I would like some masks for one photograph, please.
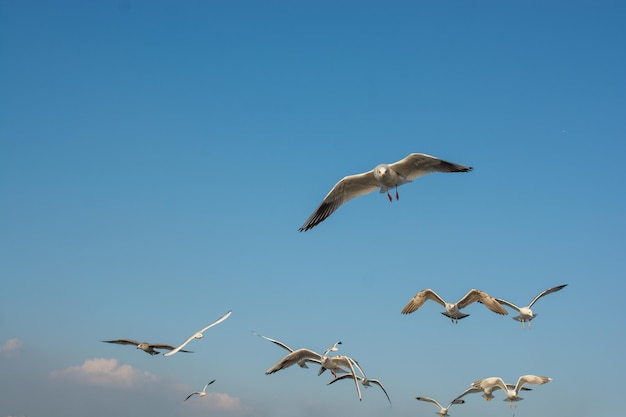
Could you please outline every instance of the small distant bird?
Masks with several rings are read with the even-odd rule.
[[[388,190],[395,189],[396,201],[399,197],[397,187],[429,173],[440,172],[469,172],[473,168],[445,161],[429,155],[418,153],[412,153],[403,159],[392,164],[380,164],[370,171],[363,173],[344,177],[330,191],[319,206],[304,223],[298,231],[308,231],[326,219],[343,204],[352,199],[379,189],[381,193],[386,193],[390,202],[394,200]]]
[[[174,346],[166,344],[156,344],[144,342],[139,342],[134,340],[128,339],[119,339],[115,340],[101,341],[107,343],[111,343],[125,345],[133,345],[147,353],[151,355],[156,355],[161,353],[155,349],[163,349],[172,351],[172,350],[176,349]],[[187,353],[192,353],[191,351],[185,350],[180,351]]]
[[[203,328],[191,336],[184,342],[179,346],[174,349],[168,353],[163,356],[171,356],[179,351],[193,339],[199,339],[203,338],[203,332],[212,327],[220,323],[225,320],[231,315],[232,311],[228,311],[227,313],[212,323]]]
[[[448,303],[431,289],[426,289],[417,293],[406,305],[401,312],[403,314],[410,314],[418,309],[428,300],[432,300],[445,307],[446,311],[440,313],[450,318],[453,323],[458,323],[459,320],[470,315],[463,313],[460,310],[475,302],[479,302],[483,304],[490,310],[498,314],[507,315],[508,313],[498,301],[485,292],[475,289],[470,290],[465,296],[455,303]]]
[[[567,286],[567,284],[563,284],[546,290],[540,293],[530,302],[528,306],[524,307],[520,307],[506,300],[497,298],[496,300],[500,303],[505,305],[519,312],[519,316],[512,317],[513,319],[522,323],[522,329],[527,322],[530,329],[530,321],[536,317],[536,315],[531,309],[534,303],[539,299],[544,296],[560,290]]]
[[[509,388],[512,386],[507,384],[499,377],[491,377],[476,381],[471,385],[475,388],[479,388],[484,390],[490,388],[495,389],[496,386],[506,394],[506,398],[503,400],[509,402],[509,406],[512,407],[514,402],[517,407],[517,402],[523,399],[517,395],[525,384],[540,385],[550,382],[552,379],[544,376],[528,375],[524,375],[519,377],[517,382],[514,388]]]
[[[389,396],[386,390],[383,385],[380,381],[376,379],[366,378],[356,375],[355,377],[360,381],[363,386],[367,388],[371,386],[370,384],[374,384],[379,386],[386,396],[391,406],[391,401]],[[333,384],[337,381],[342,380],[349,378],[353,378],[353,375],[348,374],[344,374],[336,377],[334,379],[327,383],[327,385]]]
[[[205,385],[202,391],[198,392],[198,391],[193,392],[186,397],[184,401],[186,401],[191,397],[196,394],[202,397],[206,396],[206,388],[217,380],[212,380]]]
[[[441,406],[441,404],[437,401],[431,398],[427,397],[419,397],[419,396],[415,398],[420,401],[428,402],[432,403],[436,406],[437,406],[439,410],[439,411],[435,413],[437,414],[441,417],[449,416],[448,412],[449,408],[453,405],[466,403],[465,402],[465,401],[461,399],[457,398],[453,400],[445,407]]]

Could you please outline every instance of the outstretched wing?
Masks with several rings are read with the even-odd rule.
[[[435,400],[431,398],[427,397],[421,397],[419,396],[415,398],[420,401],[429,402],[434,404],[441,410],[444,408]]]
[[[167,344],[150,344],[149,346],[156,349],[160,349],[171,350],[169,351],[176,349],[174,346]],[[190,353],[194,353],[191,351],[180,349],[181,352]]]
[[[390,164],[390,168],[407,180],[411,181],[411,180],[430,173],[439,172],[467,172],[472,170],[472,167],[457,164],[446,161],[440,159],[426,154],[418,153],[413,153],[396,163]]]
[[[519,377],[515,387],[515,392],[518,393],[522,389],[525,384],[540,385],[550,382],[552,379],[548,377],[543,376],[529,375],[524,375]]]
[[[409,314],[415,311],[421,307],[427,300],[432,300],[445,307],[445,301],[437,294],[433,290],[429,289],[425,289],[417,293],[405,306],[401,312],[403,314]]]
[[[193,392],[187,396],[184,401],[186,401],[191,397],[194,395],[199,394],[201,393],[198,392]]]
[[[508,315],[508,313],[500,303],[495,299],[485,292],[477,289],[471,289],[458,303],[458,308],[461,309],[466,307],[470,304],[474,302],[479,302],[483,304],[490,310],[498,314],[504,315]]]
[[[496,301],[513,309],[518,311],[519,312],[521,308],[511,302],[508,301],[503,299],[497,298],[496,297]]]
[[[141,343],[134,340],[128,339],[119,339],[115,340],[101,341],[101,342],[118,344],[127,345],[132,345],[137,346]]]
[[[224,315],[212,323],[200,330],[199,333],[202,333],[211,327],[220,323],[225,320],[231,315],[232,311],[233,310],[229,311]],[[193,335],[189,337],[186,341],[163,356],[171,356],[175,354],[179,351],[187,344],[192,340],[195,338],[196,333],[193,334]]]
[[[360,174],[346,176],[337,183],[326,196],[318,207],[310,216],[299,229],[300,232],[311,229],[323,221],[327,218],[342,205],[352,199],[374,191],[378,188],[378,183],[374,175],[374,171],[373,170]]]
[[[251,332],[258,336],[279,346],[286,350],[290,351],[288,352],[293,352],[294,350],[290,347],[282,342],[279,341],[262,335],[253,331]]]
[[[551,293],[558,291],[562,289],[568,285],[566,284],[562,285],[560,285],[546,290],[537,295],[530,303],[527,308],[531,308],[534,303],[540,298]]]
[[[316,361],[318,364],[321,360],[321,355],[311,350],[303,348],[294,351],[285,356],[274,365],[264,373],[268,375],[291,366],[303,360],[307,361]]]

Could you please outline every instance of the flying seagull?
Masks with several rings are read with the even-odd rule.
[[[138,349],[140,349],[151,355],[156,355],[161,353],[155,349],[163,349],[172,351],[172,350],[176,349],[175,347],[167,344],[156,344],[144,342],[139,342],[134,340],[128,339],[118,339],[116,340],[101,341],[107,343],[111,343],[125,345],[134,345]],[[191,351],[185,350],[181,350],[182,352],[191,353]]]
[[[228,311],[227,313],[212,323],[203,328],[191,336],[184,342],[179,346],[164,355],[165,356],[171,356],[175,354],[179,351],[193,339],[199,339],[203,338],[203,332],[215,325],[216,325],[227,319],[231,315],[232,311]]]
[[[495,299],[500,303],[505,305],[519,312],[518,316],[513,317],[514,320],[521,322],[523,327],[526,322],[528,323],[528,327],[530,327],[530,321],[536,317],[536,315],[531,309],[534,303],[540,298],[546,295],[560,290],[564,288],[568,284],[564,284],[546,290],[540,293],[530,302],[528,306],[524,307],[520,307],[508,301],[501,299]]]
[[[494,398],[492,392],[501,388],[496,385],[488,385],[486,384],[484,388],[478,388],[472,385],[462,393],[453,400],[454,401],[458,400],[468,394],[474,393],[478,393],[483,392],[482,397],[488,402]],[[506,384],[507,388],[514,389],[516,385],[510,384]],[[530,391],[533,389],[526,387],[522,387],[521,390],[524,391]]]
[[[406,305],[401,312],[403,314],[410,314],[418,309],[428,300],[432,300],[445,307],[446,311],[441,313],[451,319],[455,323],[470,315],[461,312],[460,310],[477,301],[485,305],[490,310],[498,314],[507,315],[508,313],[499,302],[488,294],[480,290],[474,289],[470,290],[465,296],[455,303],[448,303],[431,289],[426,289],[417,293]]]
[[[322,354],[316,352],[306,348],[298,349],[289,353],[264,373],[269,375],[296,364],[303,362],[311,362],[320,363],[321,366],[318,375],[329,369],[335,378],[337,373],[347,373],[352,377],[355,383],[357,394],[360,401],[362,397],[355,369],[358,369],[364,379],[366,378],[365,374],[357,362],[353,359],[347,356],[342,355],[336,356],[328,356],[329,352],[338,350],[337,346],[342,342],[336,342]],[[350,369],[348,371],[344,368]]]
[[[319,206],[304,223],[298,231],[308,231],[326,219],[343,204],[352,199],[379,189],[381,194],[386,192],[390,203],[393,199],[389,191],[395,189],[396,201],[399,197],[397,187],[429,173],[440,172],[469,172],[473,168],[445,161],[429,155],[418,153],[412,153],[403,159],[392,164],[380,164],[370,171],[359,174],[346,176],[337,183],[326,196]]]
[[[205,385],[202,391],[198,392],[198,391],[193,392],[186,397],[184,401],[186,401],[191,397],[196,394],[202,397],[206,396],[206,388],[217,380],[212,380]]]
[[[376,379],[367,378],[356,375],[355,377],[360,381],[363,386],[367,388],[371,386],[370,384],[374,384],[380,387],[386,396],[391,405],[391,401],[389,395],[380,381]],[[327,385],[333,384],[337,381],[342,380],[349,378],[353,378],[353,375],[348,374],[344,374],[336,377],[334,379],[327,383]]]
[[[334,375],[338,372],[348,373],[348,371],[340,367],[346,362],[343,362],[340,366],[338,361],[331,361],[327,355],[331,352],[339,351],[337,345],[341,344],[341,341],[338,341],[321,354],[307,348],[303,348],[291,351],[273,366],[265,372],[268,375],[297,364],[303,368],[302,363],[310,362],[317,363],[321,365],[318,375],[322,373],[328,368]],[[278,346],[287,347],[283,343]]]
[[[513,389],[510,384],[506,384],[500,377],[491,377],[476,381],[471,385],[475,388],[479,388],[484,390],[489,388],[496,389],[495,387],[497,387],[505,392],[506,396],[504,400],[509,402],[509,406],[512,407],[514,402],[517,407],[517,401],[524,399],[519,397],[518,394],[525,384],[540,385],[550,382],[552,379],[544,376],[528,375],[524,375],[519,377],[517,382]]]
[[[435,413],[437,414],[441,417],[449,416],[448,412],[449,408],[453,405],[459,404],[463,404],[465,401],[459,398],[457,398],[453,400],[445,407],[441,406],[441,404],[437,401],[431,398],[427,397],[419,397],[419,396],[415,398],[420,401],[428,402],[432,403],[436,406],[437,406],[439,410],[439,411]]]

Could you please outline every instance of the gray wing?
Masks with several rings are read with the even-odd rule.
[[[279,341],[262,335],[253,331],[251,332],[258,336],[279,346],[286,350],[290,351],[288,352],[293,352],[294,350],[287,345]]]
[[[432,300],[445,307],[445,301],[437,294],[433,290],[429,289],[425,289],[417,293],[405,306],[401,312],[403,314],[409,314],[415,311],[421,307],[427,300]]]
[[[465,401],[460,399],[468,394],[474,393],[478,393],[483,391],[482,389],[477,387],[471,386],[471,387],[467,389],[455,398],[451,403],[452,403],[456,404],[460,402],[457,401],[461,401]]]
[[[198,392],[194,392],[190,394],[185,398],[184,402],[185,401],[186,401],[191,397],[194,395],[199,394],[201,393]]]
[[[546,290],[537,295],[530,303],[528,307],[529,308],[531,308],[534,303],[540,298],[551,293],[558,291],[564,288],[568,284],[563,284],[565,285],[560,285]]]
[[[429,155],[418,153],[412,153],[403,159],[390,165],[393,170],[404,178],[410,181],[421,176],[431,173],[438,172],[467,172],[472,170],[472,167],[451,163]]]
[[[167,344],[149,344],[150,347],[157,349],[161,349],[170,350],[170,351],[176,349],[174,346]],[[190,353],[194,353],[191,351],[181,349],[180,351],[183,352]]]
[[[518,311],[520,311],[520,307],[519,307],[511,302],[508,301],[503,299],[497,298],[495,300],[501,304],[503,304]]]
[[[116,340],[101,341],[101,342],[118,344],[127,345],[133,345],[137,346],[141,343],[130,339],[118,339]]]
[[[375,385],[379,386],[386,396],[391,406],[391,401],[389,396],[386,390],[380,381],[376,379],[368,379],[366,380],[370,383],[377,384]]]
[[[273,366],[266,371],[265,374],[269,375],[298,363],[299,362],[304,360],[313,361],[321,361],[321,355],[311,350],[304,348],[296,350],[290,353],[284,357]]]
[[[300,232],[309,230],[316,226],[327,218],[343,204],[354,198],[374,191],[380,187],[374,175],[374,171],[372,170],[365,173],[345,177],[336,184],[323,200],[319,206],[310,216],[299,229]]]

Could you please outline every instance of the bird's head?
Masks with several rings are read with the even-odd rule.
[[[384,178],[388,175],[389,169],[386,165],[380,165],[375,168],[374,173],[376,178]]]

